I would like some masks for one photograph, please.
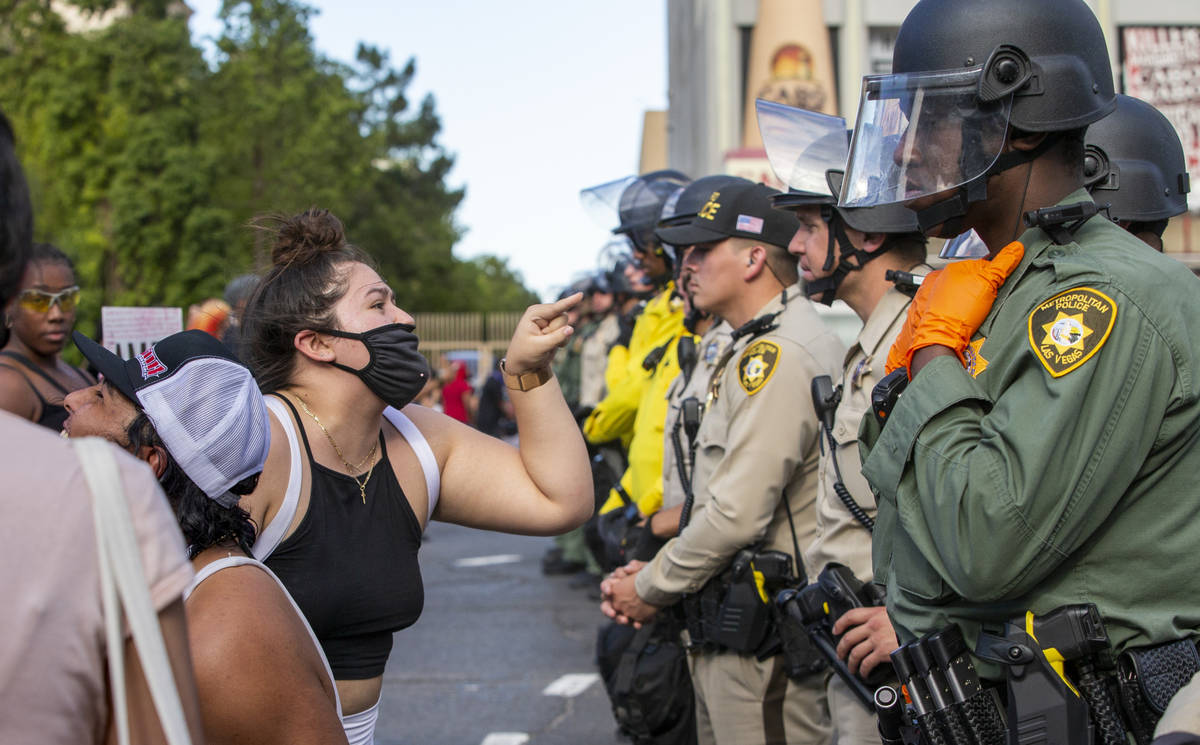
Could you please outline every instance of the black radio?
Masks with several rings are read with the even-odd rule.
[[[776,602],[783,610],[790,622],[801,625],[815,646],[822,654],[835,673],[842,679],[867,709],[873,709],[873,690],[894,678],[894,674],[888,665],[877,666],[865,679],[852,672],[835,651],[840,640],[833,632],[833,626],[844,613],[854,608],[880,606],[884,601],[882,588],[872,583],[864,583],[857,579],[849,568],[837,563],[829,563],[818,576],[816,581],[798,590],[785,591],[776,598]]]

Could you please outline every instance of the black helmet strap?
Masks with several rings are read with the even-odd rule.
[[[1041,156],[1063,138],[1064,132],[1051,132],[1035,147],[1028,151],[1014,150],[1001,154],[992,165],[981,175],[958,187],[951,196],[921,210],[915,210],[919,228],[926,236],[937,226],[943,224],[947,227],[941,234],[952,236],[963,232],[965,215],[970,204],[987,200],[987,180],[990,176],[1030,162]]]
[[[655,277],[646,276],[656,287],[663,288],[677,273],[677,264],[675,260],[675,248],[668,249],[666,245],[654,237],[652,229],[645,234],[635,230],[630,230],[626,233],[637,250],[646,253],[651,254],[662,259],[665,265],[665,270],[662,275]]]
[[[874,252],[864,251],[855,247],[846,232],[844,219],[831,206],[825,205],[822,209],[822,217],[828,225],[828,240],[826,257],[822,271],[828,272],[834,265],[835,246],[837,255],[837,268],[828,276],[819,278],[805,284],[805,291],[809,298],[825,305],[831,305],[842,282],[850,272],[859,270],[871,260],[886,252],[885,246]]]

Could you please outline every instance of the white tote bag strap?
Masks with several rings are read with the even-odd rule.
[[[123,614],[127,617],[140,660],[167,742],[171,745],[190,745],[190,736],[162,635],[146,581],[128,504],[125,498],[116,461],[107,442],[96,437],[72,440],[92,494],[102,594],[106,623],[106,636],[114,712],[119,742],[123,745],[129,744],[129,726],[125,688]]]

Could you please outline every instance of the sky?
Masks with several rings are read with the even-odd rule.
[[[449,183],[467,190],[455,217],[466,233],[454,249],[460,259],[488,253],[506,258],[531,289],[549,300],[578,273],[594,269],[609,232],[595,223],[580,206],[578,190],[636,173],[639,161],[643,110],[667,108],[666,13],[664,0],[608,0],[599,3],[564,0],[344,0],[309,2],[320,11],[310,23],[318,51],[334,59],[351,62],[360,40],[388,50],[396,67],[415,56],[416,74],[408,95],[414,109],[426,93],[433,93],[443,126],[439,144],[457,158]],[[216,16],[221,0],[190,0],[192,34],[199,42],[220,32]],[[346,230],[353,241],[353,225]]]

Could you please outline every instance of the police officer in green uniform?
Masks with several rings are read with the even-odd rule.
[[[835,375],[844,349],[799,289],[795,261],[785,247],[798,228],[794,217],[770,207],[773,189],[738,178],[717,175],[694,182],[680,198],[679,217],[665,222],[658,232],[663,241],[688,247],[689,287],[696,307],[724,318],[735,329],[708,386],[707,405],[697,436],[692,478],[694,507],[684,528],[646,565],[635,562],[615,572],[602,585],[605,612],[619,620],[645,621],[722,575],[742,549],[754,546],[795,556],[814,534],[818,426],[808,397],[808,381],[817,374]],[[708,645],[690,654],[700,742],[745,745],[772,743],[824,743],[830,738],[822,675],[813,675],[801,681],[788,680],[779,654],[758,659],[754,649],[737,651],[726,645]]]
[[[837,399],[828,403],[833,410],[832,428],[823,435],[816,506],[816,535],[806,551],[805,561],[811,575],[834,563],[848,567],[859,581],[871,582],[871,527],[875,514],[875,498],[860,471],[858,433],[861,420],[870,413],[870,392],[883,376],[887,354],[904,323],[911,297],[886,278],[893,271],[926,275],[926,239],[917,229],[915,214],[901,205],[861,208],[837,208],[833,191],[840,184],[849,142],[844,119],[759,100],[756,107],[766,152],[776,174],[788,184],[790,191],[774,196],[773,206],[794,213],[801,225],[788,247],[797,257],[806,292],[812,300],[828,305],[840,298],[855,311],[864,325],[845,356],[840,376],[836,378]],[[878,665],[890,666],[889,656],[898,643],[883,606],[854,608],[837,619],[833,631],[838,637],[838,652],[852,672],[867,677]],[[838,744],[877,745],[879,737],[874,711],[868,710],[837,675],[830,675],[826,695]],[[838,493],[843,488],[850,501]]]
[[[1105,209],[1108,217],[1155,249],[1163,250],[1162,236],[1169,219],[1186,211],[1190,182],[1185,155],[1177,131],[1164,115],[1148,103],[1119,93],[1115,111],[1087,129],[1084,173],[1086,182],[1094,200]]]
[[[1095,206],[1084,187],[1084,128],[1114,109],[1112,73],[1101,27],[1083,0],[921,0],[905,19],[897,38],[891,75],[868,77],[839,205],[860,206],[901,202],[913,209],[927,234],[950,236],[972,227],[989,249],[990,257],[956,262],[922,285],[893,351],[911,379],[879,429],[864,425],[863,472],[878,495],[878,516],[873,538],[875,579],[887,582],[887,608],[902,643],[955,622],[972,650],[982,627],[1076,603],[1097,605],[1114,651],[1191,639],[1200,631],[1200,596],[1194,590],[1200,570],[1197,473],[1200,468],[1200,279],[1102,217],[1086,219]],[[985,682],[1003,676],[1001,668],[975,660]]]

